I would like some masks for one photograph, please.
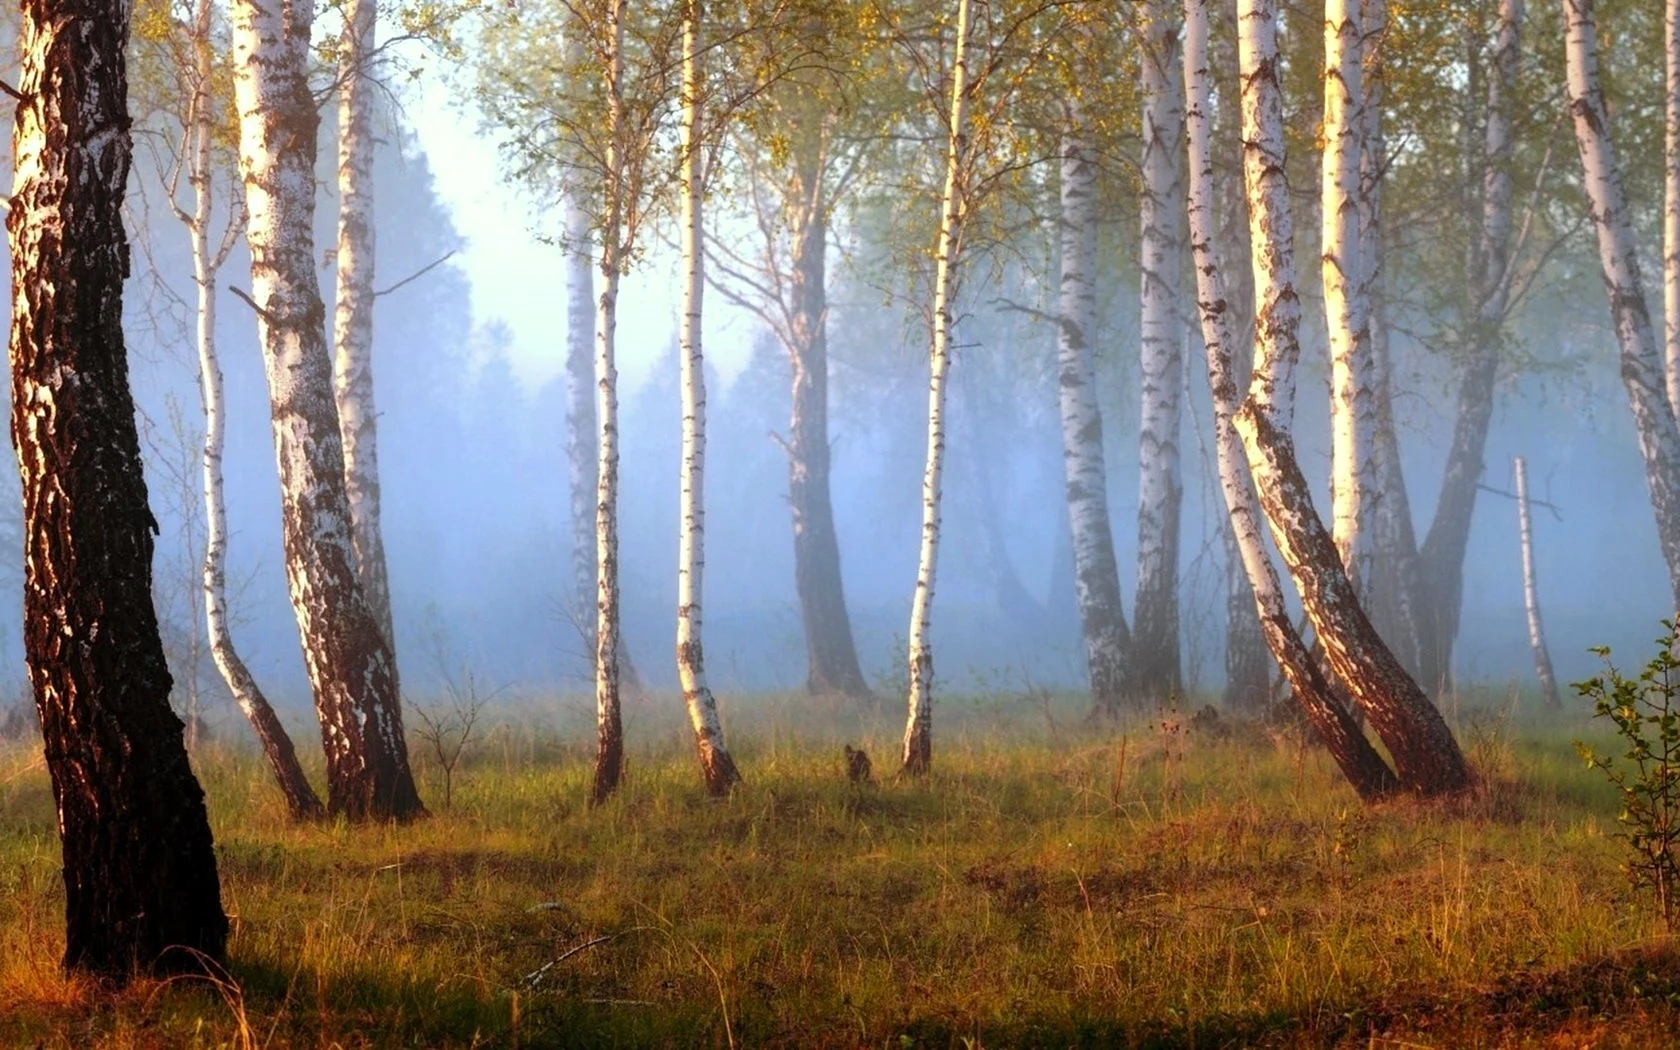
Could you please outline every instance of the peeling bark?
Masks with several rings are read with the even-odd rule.
[[[148,507],[122,328],[122,290],[130,260],[121,210],[132,153],[125,52],[129,28],[129,5],[118,0],[23,0],[20,41],[22,62],[13,138],[16,178],[6,222],[13,268],[11,333],[12,435],[22,482],[24,541],[24,643],[61,835],[66,913],[65,967],[124,983],[137,972],[193,971],[224,958],[228,924],[220,902],[217,865],[202,791],[190,767],[181,722],[169,707],[170,679],[151,595],[154,520]]]

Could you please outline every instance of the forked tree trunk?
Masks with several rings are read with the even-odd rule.
[[[1076,597],[1081,623],[1094,712],[1116,717],[1132,694],[1128,681],[1129,634],[1124,614],[1109,513],[1101,415],[1097,399],[1093,353],[1089,342],[1096,320],[1095,279],[1096,253],[1095,168],[1079,117],[1074,118],[1078,131],[1064,135],[1062,143],[1059,234],[1061,262],[1058,337],[1058,384],[1062,445]]]
[[[1527,483],[1526,462],[1521,456],[1514,459],[1515,491],[1518,512],[1519,540],[1523,578],[1524,601],[1531,651],[1537,676],[1547,707],[1554,709],[1561,708],[1561,699],[1544,633],[1538,597],[1533,548],[1531,514]]]
[[[623,773],[623,739],[620,697],[618,539],[618,443],[616,347],[616,308],[622,264],[622,229],[624,213],[625,128],[623,90],[624,0],[609,0],[606,11],[608,121],[605,190],[606,216],[600,244],[600,267],[602,276],[595,321],[595,373],[597,388],[597,485],[595,527],[596,567],[595,685],[597,712],[597,752],[590,797],[591,804],[602,804],[617,790]]]
[[[337,285],[334,337],[334,393],[344,449],[346,493],[352,515],[351,534],[358,575],[368,606],[394,655],[395,642],[386,555],[383,547],[373,371],[373,336],[375,245],[372,103],[377,0],[346,0],[339,61]]]
[[[1237,341],[1224,279],[1225,270],[1214,243],[1213,180],[1208,112],[1211,92],[1207,47],[1210,0],[1186,0],[1184,72],[1188,98],[1189,192],[1190,240],[1198,287],[1198,303],[1215,414],[1216,446],[1220,481],[1243,571],[1251,585],[1255,607],[1267,644],[1285,671],[1301,710],[1360,796],[1371,801],[1393,792],[1399,786],[1385,762],[1364,737],[1323,676],[1318,664],[1293,627],[1278,577],[1265,548],[1242,441],[1232,424],[1239,397],[1230,351]]]
[[[790,242],[788,351],[792,376],[791,409],[787,446],[796,589],[799,597],[808,658],[807,690],[812,694],[837,693],[862,700],[872,695],[861,671],[846,604],[831,493],[831,455],[828,432],[828,378],[826,256],[829,212],[819,163],[806,164],[792,196],[796,199],[789,231]]]
[[[6,222],[13,267],[11,336],[12,436],[21,475],[25,557],[23,638],[61,834],[66,913],[65,967],[125,982],[135,973],[200,970],[223,959],[228,926],[220,901],[216,859],[201,789],[190,767],[180,720],[168,706],[171,683],[151,595],[154,520],[148,507],[122,330],[122,290],[130,256],[121,211],[131,159],[126,66],[130,6],[122,0],[23,0],[20,41],[22,62],[13,138],[17,174]]]
[[[727,749],[715,699],[707,683],[704,668],[702,617],[704,558],[704,475],[706,432],[706,406],[702,336],[704,289],[704,246],[701,127],[703,78],[702,0],[688,0],[685,4],[680,138],[681,250],[685,274],[680,339],[682,416],[682,462],[680,470],[678,600],[676,635],[677,673],[695,737],[698,758],[708,794],[725,797],[741,777]]]
[[[951,354],[952,317],[960,249],[960,220],[964,211],[962,169],[967,158],[968,60],[970,17],[970,0],[958,0],[945,180],[936,253],[930,369],[927,453],[922,490],[923,514],[919,561],[908,640],[908,714],[902,753],[902,770],[910,776],[929,772],[932,760],[933,667],[931,641],[931,611],[936,577],[944,453],[944,411]]]
[[[1379,637],[1360,605],[1332,539],[1313,506],[1309,488],[1296,458],[1291,434],[1299,344],[1300,306],[1294,283],[1293,234],[1285,166],[1275,0],[1240,0],[1243,134],[1257,301],[1257,360],[1247,397],[1234,419],[1272,534],[1301,596],[1303,606],[1337,677],[1364,711],[1392,755],[1401,787],[1418,794],[1439,794],[1468,788],[1472,775],[1447,725]]]
[[[1621,371],[1639,439],[1660,542],[1676,603],[1680,606],[1680,429],[1666,394],[1663,364],[1644,297],[1636,246],[1599,82],[1594,0],[1564,0],[1569,99],[1606,289],[1620,351]]]
[[[1360,215],[1363,114],[1363,33],[1358,0],[1327,0],[1324,17],[1324,140],[1321,188],[1322,259],[1321,272],[1331,365],[1332,497],[1332,533],[1345,570],[1356,591],[1364,589],[1373,561],[1370,523],[1375,475],[1374,447],[1376,402],[1370,348],[1370,332]]]
[[[317,112],[306,76],[313,4],[274,7],[261,0],[235,0],[231,8],[236,100],[241,126],[240,165],[249,200],[252,295],[270,391],[272,422],[282,492],[283,544],[290,595],[299,626],[326,754],[329,811],[355,820],[417,817],[425,814],[408,763],[392,654],[358,579],[345,480],[345,465],[313,245]]]
[[[201,469],[207,533],[201,577],[211,655],[235,702],[252,726],[294,821],[323,818],[325,810],[298,762],[294,745],[235,647],[228,618],[226,572],[228,536],[223,483],[225,412],[222,375],[215,338],[217,278],[243,224],[242,217],[230,221],[221,244],[212,248],[210,230],[214,197],[212,158],[214,127],[214,53],[211,35],[212,0],[198,0],[193,25],[194,78],[192,90],[188,180],[195,200],[188,224],[197,291],[196,328],[200,390],[206,417]]]
[[[1471,358],[1462,377],[1456,423],[1436,510],[1419,555],[1425,612],[1421,620],[1421,675],[1425,687],[1438,690],[1450,682],[1452,654],[1461,616],[1464,564],[1477,494],[1485,468],[1484,455],[1493,409],[1509,283],[1507,276],[1511,222],[1511,112],[1520,60],[1520,29],[1523,17],[1523,0],[1500,0],[1500,21],[1491,75],[1487,79],[1487,109],[1484,142],[1481,228],[1472,253],[1474,305]]]
[[[1133,622],[1132,673],[1137,701],[1162,704],[1181,689],[1178,572],[1182,493],[1179,441],[1186,317],[1181,287],[1185,201],[1183,170],[1184,107],[1179,40],[1179,14],[1176,0],[1147,0],[1144,14],[1145,38],[1140,51],[1143,69],[1143,176],[1140,203],[1142,238],[1140,473],[1138,523],[1138,579]]]

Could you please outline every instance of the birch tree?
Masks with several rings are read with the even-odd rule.
[[[317,819],[326,812],[300,765],[292,741],[235,646],[229,619],[227,577],[228,530],[223,480],[226,411],[216,334],[218,278],[246,223],[245,205],[236,187],[229,195],[228,212],[218,236],[215,225],[217,167],[225,155],[219,119],[228,101],[215,93],[218,77],[225,72],[218,61],[211,0],[195,0],[183,40],[172,24],[169,40],[159,41],[184,91],[171,116],[181,124],[181,137],[163,177],[174,215],[187,229],[194,268],[195,301],[194,308],[199,387],[205,418],[201,457],[205,536],[200,578],[210,654],[235,703],[251,725],[294,820]],[[179,178],[185,173],[191,202],[190,212],[176,203]]]
[[[1526,463],[1523,457],[1515,457],[1513,462],[1523,583],[1524,604],[1531,651],[1537,677],[1547,708],[1561,709],[1562,703],[1544,632],[1537,587],[1530,502],[1528,491]]]
[[[224,958],[228,924],[220,900],[217,864],[202,790],[190,767],[180,719],[169,708],[170,679],[151,594],[154,519],[148,507],[122,327],[122,293],[130,256],[121,212],[132,154],[126,62],[131,10],[123,0],[86,0],[71,7],[46,0],[23,0],[20,45],[22,61],[12,143],[17,169],[7,224],[13,269],[11,338],[12,432],[22,483],[24,522],[24,645],[62,842],[66,919],[64,966],[125,984],[137,972],[197,971]]]
[[[1666,0],[1664,10],[1665,87],[1664,96],[1665,127],[1664,170],[1663,253],[1665,322],[1664,326],[1666,387],[1671,407],[1680,406],[1680,0]]]
[[[1232,349],[1238,342],[1225,282],[1226,267],[1217,247],[1210,120],[1212,76],[1208,64],[1209,9],[1213,0],[1185,0],[1184,66],[1189,164],[1188,208],[1192,257],[1197,279],[1198,307],[1214,409],[1215,444],[1221,491],[1229,514],[1230,526],[1262,632],[1291,685],[1298,706],[1355,790],[1366,800],[1380,799],[1399,787],[1391,770],[1363,735],[1293,625],[1276,570],[1264,545],[1261,518],[1250,481],[1243,443],[1232,422],[1240,399],[1232,359]]]
[[[1142,78],[1143,82],[1142,189],[1139,200],[1142,229],[1141,268],[1141,311],[1138,551],[1138,581],[1134,607],[1133,658],[1138,697],[1163,703],[1181,688],[1179,641],[1178,570],[1182,491],[1179,442],[1186,322],[1181,286],[1184,257],[1182,231],[1185,203],[1183,165],[1184,101],[1179,40],[1180,18],[1177,0],[1147,0],[1143,13]]]
[[[678,677],[694,733],[702,775],[709,793],[715,797],[725,796],[741,777],[727,749],[715,698],[707,683],[704,668],[702,613],[704,558],[704,481],[706,430],[706,402],[702,332],[704,289],[703,155],[705,146],[702,127],[704,96],[702,0],[684,0],[680,142],[681,250],[684,275],[680,342],[682,414],[682,452],[679,505],[679,548],[676,658]]]
[[[1319,517],[1295,455],[1291,431],[1295,397],[1295,370],[1299,357],[1300,303],[1294,284],[1293,231],[1285,162],[1275,0],[1239,0],[1240,53],[1245,174],[1256,285],[1256,361],[1248,392],[1234,420],[1271,531],[1335,675],[1367,715],[1392,756],[1401,787],[1418,794],[1456,792],[1469,787],[1472,775],[1448,727],[1371,625],[1342,566],[1335,544]]]
[[[329,811],[355,819],[407,819],[425,814],[411,774],[402,726],[393,653],[358,578],[343,449],[313,243],[317,114],[305,73],[314,12],[312,1],[276,7],[261,0],[235,0],[231,7],[235,96],[241,127],[240,163],[250,215],[247,237],[252,255],[250,304],[255,312],[269,388],[283,509],[282,536],[290,595],[299,626],[327,760]]]
[[[1621,373],[1636,427],[1659,538],[1676,603],[1680,607],[1680,429],[1667,395],[1664,365],[1644,296],[1638,254],[1599,79],[1597,33],[1593,0],[1564,0],[1568,95],[1592,222],[1596,230],[1598,251],[1620,353]]]

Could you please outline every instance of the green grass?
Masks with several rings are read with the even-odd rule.
[[[1077,701],[948,700],[937,718],[934,775],[855,790],[842,778],[841,741],[864,742],[882,773],[892,770],[898,712],[814,711],[805,699],[736,700],[727,710],[747,784],[727,802],[706,801],[671,701],[649,701],[633,712],[630,780],[618,799],[593,812],[584,806],[588,758],[575,711],[499,726],[471,751],[451,810],[409,827],[289,826],[252,753],[213,746],[197,757],[217,834],[225,906],[233,919],[229,982],[145,983],[116,995],[58,975],[62,909],[51,799],[37,752],[0,751],[0,1046],[62,1047],[1085,1046],[1671,1046],[1680,1020],[1680,961],[1620,872],[1613,795],[1572,753],[1585,723],[1510,724],[1488,711],[1457,711],[1459,733],[1488,779],[1474,800],[1361,807],[1322,752],[1245,727],[1215,736],[1140,722],[1123,730],[1083,727]],[[417,754],[431,797],[442,799],[436,771]]]

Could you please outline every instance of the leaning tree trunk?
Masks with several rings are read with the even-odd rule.
[[[1539,603],[1534,560],[1530,503],[1528,495],[1526,463],[1521,456],[1514,459],[1515,493],[1518,513],[1519,541],[1523,578],[1524,601],[1531,651],[1537,676],[1547,707],[1553,709],[1561,708],[1561,699],[1545,637]]]
[[[1274,538],[1299,592],[1305,611],[1336,675],[1368,717],[1392,755],[1402,788],[1423,795],[1467,789],[1473,777],[1455,740],[1437,710],[1400,665],[1370,623],[1347,576],[1334,543],[1318,515],[1296,457],[1292,435],[1300,308],[1294,284],[1293,234],[1285,166],[1275,0],[1240,0],[1243,136],[1256,287],[1257,345],[1256,364],[1247,397],[1233,419]]]
[[[676,659],[678,678],[693,729],[702,775],[709,795],[723,797],[742,779],[727,749],[715,699],[707,683],[704,668],[702,617],[704,554],[704,480],[706,417],[702,331],[704,288],[704,247],[701,128],[703,79],[702,0],[687,0],[685,13],[680,136],[681,250],[685,274],[680,339],[682,417],[682,460],[680,469],[678,600],[676,635]]]
[[[828,432],[828,377],[826,259],[829,207],[824,197],[820,164],[806,165],[795,189],[797,202],[790,228],[789,306],[788,351],[792,375],[791,410],[787,448],[796,586],[807,647],[808,670],[807,689],[811,694],[838,693],[861,700],[872,695],[861,671],[846,604],[831,493],[831,455]]]
[[[373,335],[375,248],[372,102],[377,0],[346,0],[339,61],[337,287],[334,336],[334,392],[344,451],[346,493],[352,515],[351,535],[358,576],[368,605],[394,655],[395,643],[387,564],[382,535],[373,372]]]
[[[1680,606],[1680,429],[1666,394],[1663,364],[1644,297],[1636,246],[1599,81],[1596,31],[1593,0],[1565,0],[1568,91],[1585,184],[1598,241],[1600,260],[1620,350],[1621,372],[1637,430],[1659,537],[1676,603]]]
[[[624,0],[609,0],[606,10],[608,120],[605,187],[606,219],[601,237],[600,264],[602,279],[595,317],[597,441],[595,540],[596,562],[595,686],[597,710],[597,752],[590,797],[591,804],[602,804],[617,790],[623,774],[623,739],[620,691],[618,541],[618,445],[616,345],[616,310],[622,263],[625,159],[623,95]]]
[[[1324,146],[1321,187],[1322,259],[1321,274],[1331,364],[1332,500],[1332,533],[1346,572],[1356,591],[1363,589],[1373,564],[1370,522],[1375,473],[1374,450],[1376,400],[1371,363],[1369,322],[1360,223],[1363,92],[1363,33],[1358,0],[1327,0],[1324,18]]]
[[[1062,142],[1059,237],[1061,248],[1060,303],[1058,330],[1059,409],[1076,597],[1080,616],[1094,712],[1116,716],[1130,696],[1127,659],[1130,646],[1111,531],[1100,410],[1097,399],[1094,359],[1089,340],[1096,328],[1095,273],[1096,257],[1095,166],[1078,117],[1074,118],[1079,131],[1065,135]]]
[[[930,771],[932,758],[931,730],[933,671],[931,640],[931,610],[936,577],[944,452],[944,413],[947,377],[951,358],[952,317],[960,249],[959,223],[963,213],[963,166],[967,158],[968,58],[970,19],[970,0],[958,0],[946,163],[946,174],[936,252],[928,409],[928,445],[922,491],[923,515],[918,570],[907,648],[909,684],[907,721],[901,763],[906,774],[921,775]]]
[[[198,0],[193,26],[194,71],[189,182],[195,201],[188,224],[197,288],[196,332],[200,390],[206,416],[202,462],[206,533],[202,578],[208,637],[212,657],[237,706],[250,722],[294,820],[315,820],[326,812],[298,762],[294,744],[235,647],[228,618],[226,572],[228,535],[223,484],[223,456],[225,421],[223,382],[215,338],[217,278],[244,222],[231,220],[221,243],[213,249],[210,234],[213,200],[212,152],[214,131],[211,87],[215,70],[211,26],[212,0]]]
[[[354,819],[412,818],[425,814],[408,764],[392,652],[357,577],[342,443],[313,248],[315,142],[319,119],[306,75],[313,4],[303,3],[277,8],[255,0],[236,0],[232,7],[235,94],[241,125],[240,165],[249,201],[252,296],[267,374],[282,498],[284,552],[291,599],[298,622],[326,754],[329,811]]]
[[[148,508],[122,329],[122,290],[129,260],[122,208],[132,149],[127,99],[128,4],[119,0],[23,0],[20,45],[22,64],[13,140],[17,174],[6,222],[13,265],[11,342],[12,438],[21,474],[24,536],[24,643],[61,833],[66,905],[65,967],[125,982],[136,972],[200,970],[223,959],[228,926],[220,901],[217,867],[203,793],[190,767],[181,722],[168,705],[171,683],[151,595],[154,520]]]
[[[1175,0],[1148,0],[1145,12],[1146,34],[1143,48],[1143,175],[1140,205],[1142,236],[1140,475],[1138,521],[1138,579],[1134,610],[1132,657],[1133,684],[1137,700],[1163,704],[1181,689],[1178,589],[1178,568],[1182,494],[1179,446],[1180,396],[1184,383],[1183,349],[1186,330],[1181,291],[1185,197],[1183,171],[1184,103],[1180,72],[1179,27]]]
[[[1680,0],[1666,0],[1664,23],[1665,77],[1665,160],[1663,240],[1666,387],[1671,407],[1680,406]]]
[[[1487,110],[1484,143],[1481,229],[1472,256],[1476,271],[1472,276],[1475,311],[1471,342],[1473,350],[1461,382],[1456,423],[1436,509],[1419,555],[1425,612],[1421,620],[1421,676],[1426,687],[1439,690],[1450,681],[1452,653],[1462,610],[1463,570],[1477,494],[1485,468],[1484,455],[1492,414],[1509,286],[1508,275],[1511,226],[1512,109],[1520,60],[1520,30],[1523,17],[1523,0],[1501,0],[1493,73],[1487,79]]]
[[[1216,447],[1220,480],[1242,568],[1251,584],[1255,609],[1268,646],[1286,673],[1300,708],[1359,795],[1369,801],[1391,793],[1399,786],[1392,772],[1362,733],[1321,672],[1319,664],[1293,627],[1278,577],[1265,548],[1242,441],[1232,423],[1240,399],[1230,352],[1238,342],[1225,287],[1223,266],[1214,243],[1213,180],[1208,113],[1211,94],[1207,50],[1209,0],[1186,0],[1184,72],[1188,98],[1189,200],[1190,240],[1198,287],[1198,303],[1215,414]]]

